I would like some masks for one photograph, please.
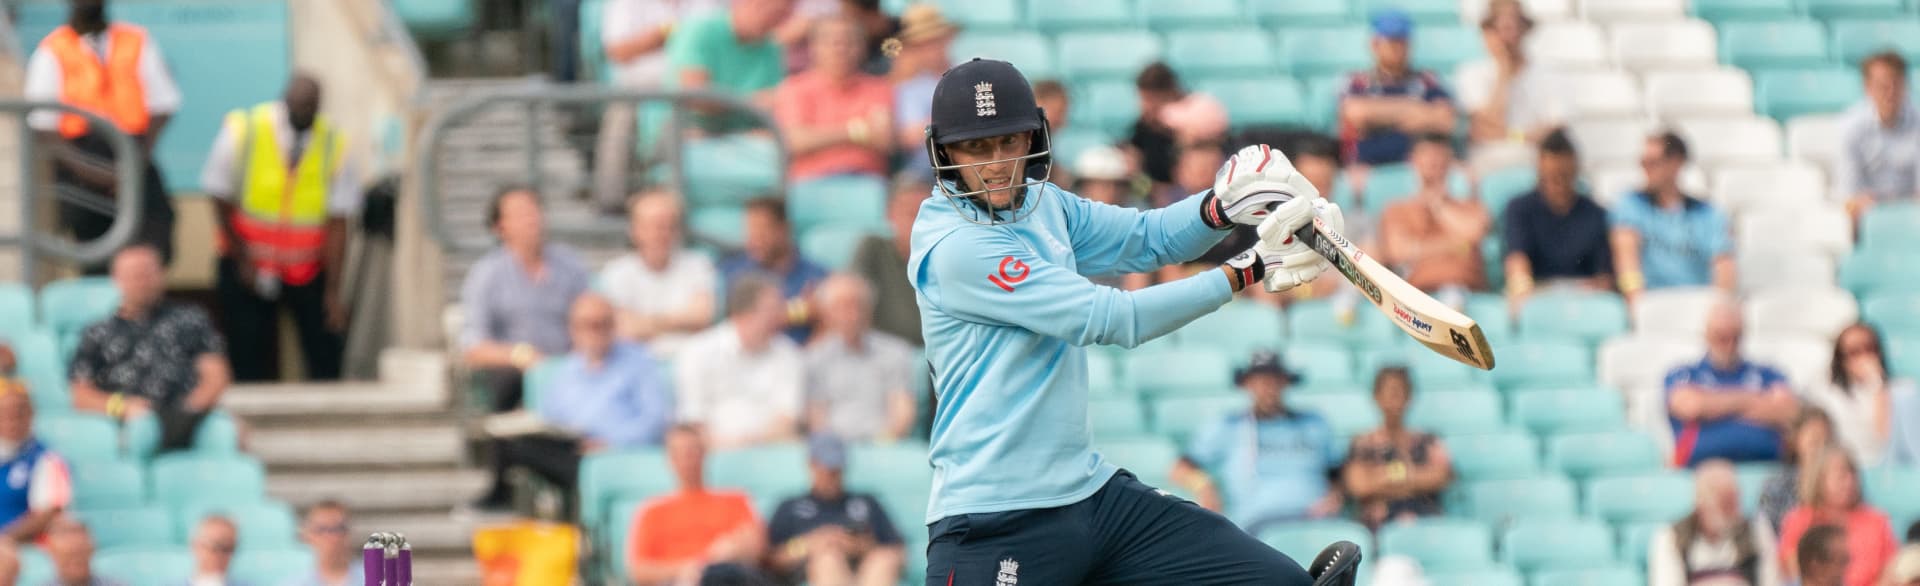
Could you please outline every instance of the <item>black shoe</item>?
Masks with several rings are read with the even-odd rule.
[[[1348,541],[1340,541],[1326,547],[1314,560],[1308,569],[1309,575],[1315,579],[1314,586],[1352,586],[1356,583],[1358,566],[1362,558],[1360,547]]]

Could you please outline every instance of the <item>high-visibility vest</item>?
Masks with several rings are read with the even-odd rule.
[[[58,63],[62,75],[61,102],[112,121],[123,131],[134,136],[148,132],[150,119],[138,67],[146,38],[145,30],[135,25],[113,23],[106,29],[108,52],[102,59],[68,24],[58,27],[40,43],[40,49],[49,51]],[[58,128],[63,137],[73,138],[86,134],[89,122],[79,115],[67,114],[61,117]]]
[[[309,283],[319,274],[326,240],[327,198],[342,149],[341,140],[325,116],[317,117],[309,132],[310,138],[297,166],[289,166],[275,132],[286,113],[277,103],[265,103],[244,111],[229,112],[225,124],[241,137],[235,169],[238,194],[232,222],[239,237],[245,241],[250,262],[258,269],[277,275],[282,282],[295,286]]]

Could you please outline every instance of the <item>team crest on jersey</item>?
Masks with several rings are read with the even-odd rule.
[[[1017,573],[1019,568],[1019,563],[1011,559],[1006,559],[999,562],[999,570],[996,580],[996,586],[1016,586],[1018,581]]]
[[[982,82],[974,86],[975,91],[976,113],[977,117],[986,117],[997,116],[997,107],[992,83]]]

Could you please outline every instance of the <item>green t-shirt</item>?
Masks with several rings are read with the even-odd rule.
[[[668,81],[669,86],[678,86],[678,73],[689,68],[703,69],[708,73],[712,90],[743,98],[778,85],[784,75],[784,59],[780,47],[769,39],[743,44],[732,29],[729,13],[723,11],[690,20],[672,32],[665,48],[672,75]]]

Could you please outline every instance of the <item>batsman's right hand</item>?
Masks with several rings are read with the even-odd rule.
[[[1274,207],[1284,202],[1297,199],[1312,200],[1321,198],[1317,188],[1299,173],[1283,153],[1264,144],[1246,146],[1234,155],[1217,171],[1213,191],[1225,214],[1234,223],[1257,226],[1266,220]]]
[[[1318,216],[1331,229],[1337,232],[1344,230],[1344,217],[1338,205],[1316,197],[1297,197],[1276,206],[1258,226],[1259,241],[1253,249],[1265,265],[1265,274],[1262,280],[1266,290],[1273,293],[1282,292],[1312,281],[1331,266],[1329,261],[1296,237],[1294,233]]]

